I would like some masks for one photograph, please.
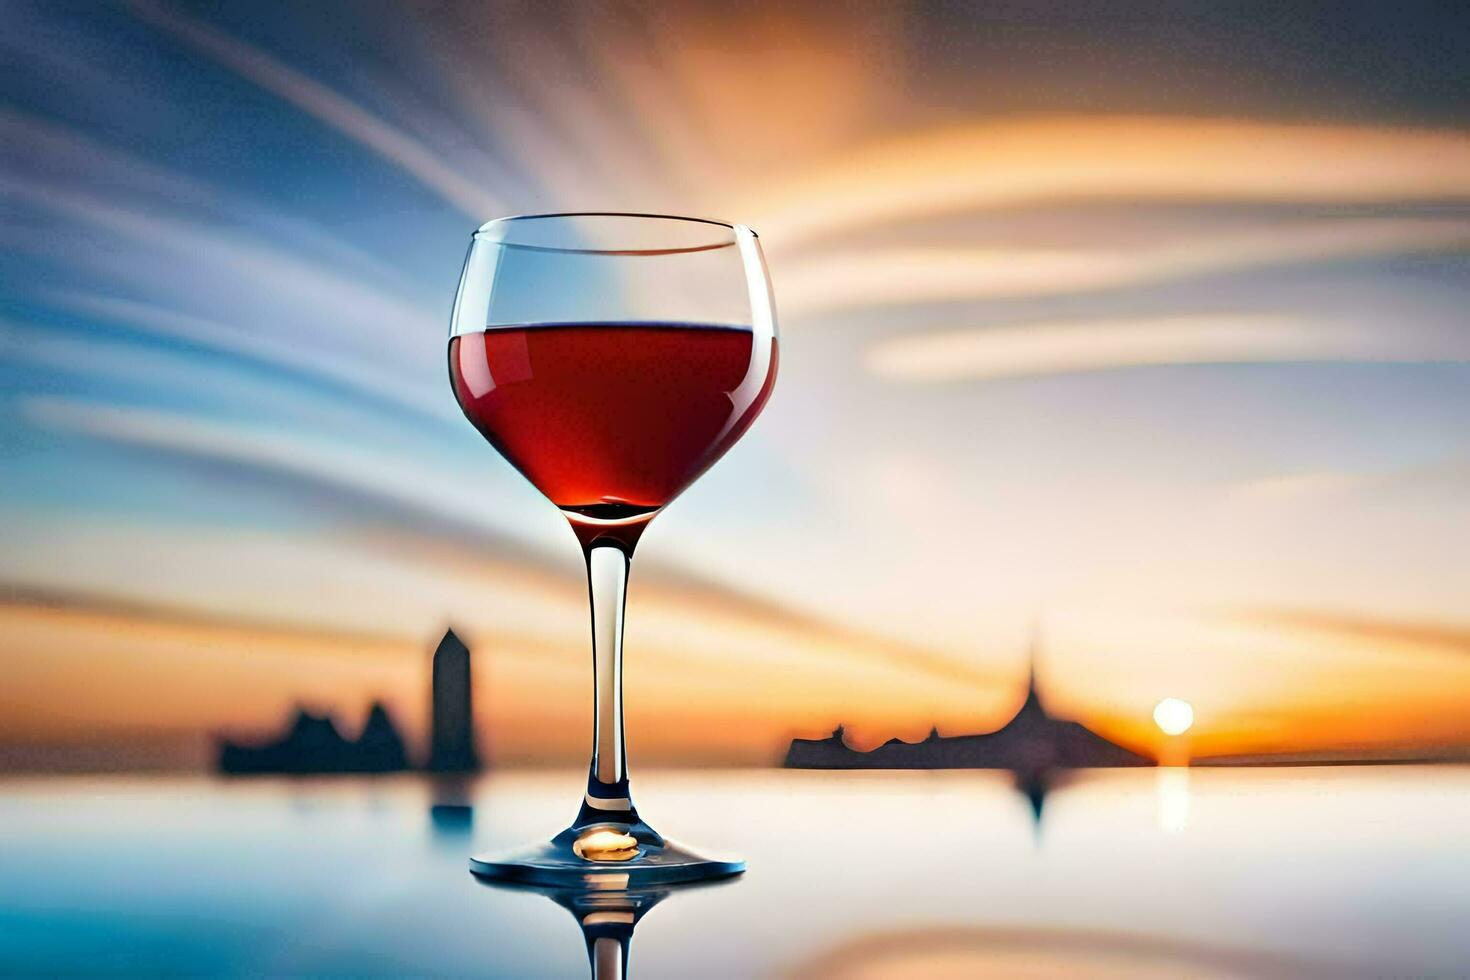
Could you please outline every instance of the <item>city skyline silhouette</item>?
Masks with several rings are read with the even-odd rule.
[[[1023,782],[1035,782],[1052,769],[1152,766],[1157,762],[1097,734],[1080,722],[1055,716],[1046,709],[1037,684],[1036,652],[1033,644],[1024,699],[1018,709],[1004,724],[989,732],[943,737],[935,725],[924,740],[911,744],[895,737],[868,751],[855,750],[847,743],[845,728],[841,724],[825,739],[793,738],[783,764],[788,769],[1004,769],[1016,772]],[[1033,803],[1039,817],[1041,804]]]
[[[482,767],[474,726],[470,648],[448,627],[432,654],[432,665],[429,751],[421,766],[412,763],[404,739],[385,704],[375,699],[370,705],[360,734],[354,739],[343,736],[330,712],[314,712],[299,704],[284,730],[274,738],[254,741],[219,738],[216,764],[219,771],[232,775],[267,774],[386,773],[420,768],[437,773],[470,773]]]

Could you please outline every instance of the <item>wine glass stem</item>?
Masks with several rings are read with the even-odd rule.
[[[592,980],[624,980],[628,955],[628,942],[626,938],[615,938],[608,935],[589,940],[589,954]]]
[[[624,736],[622,690],[622,639],[629,558],[621,548],[609,544],[590,547],[586,552],[592,620],[594,677],[594,740],[587,803],[591,808],[612,812],[633,810],[628,789]]]

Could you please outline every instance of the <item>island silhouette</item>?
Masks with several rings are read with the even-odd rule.
[[[1080,723],[1052,715],[1046,709],[1038,688],[1033,654],[1024,700],[1015,714],[1001,727],[989,733],[943,736],[935,726],[924,740],[911,743],[894,738],[869,751],[856,750],[847,743],[845,729],[841,724],[825,739],[793,738],[784,761],[785,768],[810,769],[1007,769],[1018,774],[1026,785],[1041,785],[1045,773],[1054,769],[1153,766],[1155,761],[1104,738]]]
[[[398,772],[412,768],[404,740],[386,707],[380,702],[372,703],[358,738],[344,737],[329,714],[316,714],[299,705],[285,730],[277,737],[261,742],[239,742],[224,738],[219,741],[217,769],[226,774],[302,774]],[[430,755],[424,768],[437,773],[473,772],[481,768],[473,721],[473,697],[469,649],[452,629],[447,629],[434,651],[432,666]]]

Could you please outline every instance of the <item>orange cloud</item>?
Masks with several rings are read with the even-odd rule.
[[[1282,628],[1323,633],[1362,642],[1387,645],[1399,650],[1416,649],[1420,651],[1470,655],[1470,626],[1441,622],[1409,621],[1350,615],[1332,612],[1292,609],[1268,609],[1242,614],[1249,618]]]
[[[1456,218],[1428,219],[1349,219],[1267,223],[1243,232],[1222,231],[1155,244],[1129,243],[1128,247],[1083,249],[1016,247],[962,248],[920,247],[880,248],[854,252],[827,248],[809,256],[798,253],[781,266],[781,308],[786,313],[800,315],[895,304],[932,303],[1059,294],[1157,283],[1201,274],[1275,267],[1295,263],[1456,250],[1470,247],[1470,222]]]
[[[1461,131],[1266,122],[1249,120],[1118,116],[1050,116],[976,122],[910,133],[847,149],[829,161],[761,190],[741,211],[766,238],[771,252],[894,221],[961,210],[1080,198],[1203,201],[1273,201],[1278,202],[1428,200],[1470,197],[1470,136]]]

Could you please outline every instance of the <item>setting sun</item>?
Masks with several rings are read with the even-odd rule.
[[[1189,702],[1177,698],[1170,697],[1160,700],[1154,709],[1153,716],[1156,725],[1166,734],[1172,736],[1181,735],[1192,727],[1194,720],[1194,711]]]

